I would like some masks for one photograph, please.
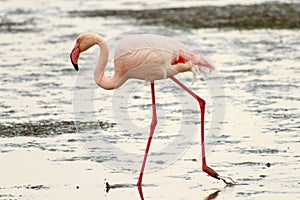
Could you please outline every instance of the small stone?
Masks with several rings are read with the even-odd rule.
[[[76,189],[79,189],[79,186],[76,186]]]
[[[269,163],[267,163],[266,166],[269,167],[272,165]]]

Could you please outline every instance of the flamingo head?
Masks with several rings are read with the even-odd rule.
[[[79,69],[78,65],[78,61],[80,53],[85,51],[91,47],[95,44],[97,43],[97,41],[98,35],[94,33],[86,32],[88,33],[84,33],[78,36],[77,40],[76,38],[76,43],[72,50],[70,54],[70,59],[76,71],[80,70]]]

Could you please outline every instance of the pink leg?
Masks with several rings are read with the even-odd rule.
[[[220,178],[217,172],[209,167],[207,166],[206,161],[205,151],[204,132],[204,123],[205,105],[205,101],[188,88],[182,83],[174,77],[172,75],[170,78],[181,87],[185,90],[197,100],[200,106],[201,116],[201,136],[202,154],[202,170],[208,174],[209,175],[217,179],[221,179]]]
[[[148,142],[146,148],[142,165],[141,169],[140,174],[137,185],[140,186],[142,185],[142,179],[146,162],[150,146],[151,142],[155,127],[156,127],[157,121],[156,109],[155,96],[154,82],[152,82],[151,85],[152,104],[152,121],[150,127],[150,134],[148,140]]]

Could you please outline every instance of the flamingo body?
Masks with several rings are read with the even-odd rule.
[[[108,89],[114,89],[121,86],[128,78],[134,78],[149,81],[164,79],[175,75],[179,73],[190,71],[195,74],[203,68],[207,68],[212,71],[214,68],[210,63],[199,54],[188,49],[185,45],[178,41],[164,36],[149,34],[132,35],[124,38],[118,44],[114,53],[114,75],[111,79],[104,76],[104,70],[107,64],[108,56],[108,48],[103,38],[93,33],[84,33],[78,37],[77,42],[71,54],[71,59],[73,64],[77,64],[79,53],[84,51],[97,43],[100,46],[101,50],[100,58],[94,72],[96,83],[101,87]]]
[[[182,71],[187,71],[192,69],[190,64],[183,65],[179,67],[171,64],[176,60],[176,56],[175,52],[179,52],[180,49],[186,49],[184,45],[177,41],[162,36],[147,34],[141,35],[135,35],[129,36],[121,40],[115,51],[115,70],[124,72],[121,74],[124,75],[127,73],[128,78],[134,78],[148,81],[152,81],[166,78],[176,74]]]
[[[127,73],[128,78],[134,78],[149,81],[164,79],[182,72],[190,71],[194,73],[198,69],[193,69],[193,67],[207,67],[212,70],[213,66],[206,61],[201,55],[191,51],[183,44],[176,40],[163,36],[151,34],[142,34],[140,35],[134,35],[128,36],[121,40],[116,49],[114,57],[115,59],[115,70],[124,72],[121,74],[124,75]]]
[[[183,44],[173,39],[158,35],[149,34],[133,35],[123,38],[118,44],[114,53],[114,75],[111,77],[106,77],[104,73],[108,60],[108,56],[109,52],[107,44],[103,38],[94,33],[83,33],[77,38],[76,43],[70,55],[71,61],[75,69],[78,70],[78,62],[79,54],[96,44],[100,47],[101,51],[99,59],[94,70],[94,77],[96,84],[105,89],[114,89],[120,87],[124,82],[130,78],[134,78],[149,81],[151,82],[152,110],[152,119],[150,127],[150,133],[137,185],[141,186],[145,166],[150,146],[157,122],[155,96],[154,80],[169,78],[177,84],[197,100],[199,104],[201,113],[200,117],[201,129],[202,170],[211,176],[217,179],[221,179],[226,183],[234,183],[231,179],[227,180],[223,177],[219,176],[217,172],[207,166],[206,162],[204,136],[204,126],[205,100],[201,98],[173,76],[177,74],[190,71],[195,74],[205,68],[213,71],[214,68],[207,60],[198,53],[190,50]]]

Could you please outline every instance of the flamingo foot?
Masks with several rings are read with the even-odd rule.
[[[218,177],[221,181],[222,179],[224,183],[228,186],[232,186],[236,184],[236,183],[232,178],[224,176],[218,176]]]
[[[211,168],[207,166],[203,166],[202,170],[208,174],[210,176],[219,180],[220,178],[219,179],[219,174],[214,170]]]
[[[226,185],[231,186],[236,184],[236,183],[233,179],[229,177],[221,176],[214,170],[211,168],[207,166],[203,166],[203,171],[207,173],[210,176],[219,180],[222,180]]]

